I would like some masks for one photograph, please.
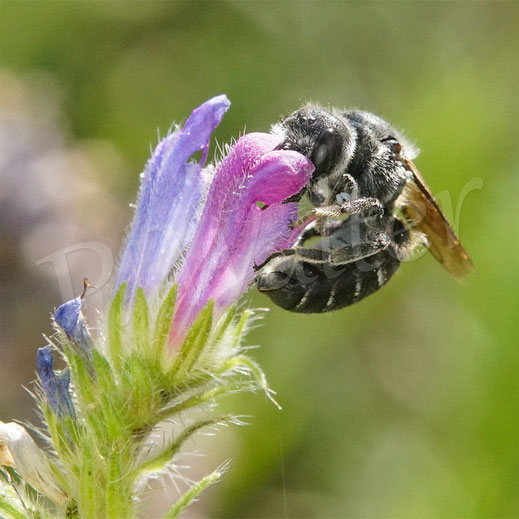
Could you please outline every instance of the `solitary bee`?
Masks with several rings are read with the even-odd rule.
[[[273,127],[272,131],[283,138],[280,148],[298,151],[310,159],[316,167],[312,178],[302,191],[287,201],[298,201],[306,194],[314,208],[291,226],[303,229],[295,246],[272,254],[257,269],[257,287],[281,307],[294,312],[315,313],[331,311],[356,303],[385,285],[401,264],[421,245],[427,246],[436,259],[454,276],[460,278],[470,270],[472,265],[468,256],[413,162],[418,152],[398,132],[382,119],[370,113],[361,111],[329,112],[317,106],[308,105],[290,115]],[[318,239],[312,246],[305,246],[310,238]]]

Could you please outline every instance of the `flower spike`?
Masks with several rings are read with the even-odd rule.
[[[282,137],[260,133],[247,134],[238,140],[216,167],[206,165],[210,138],[230,104],[226,96],[216,96],[195,109],[187,121],[159,143],[143,172],[137,209],[116,276],[114,292],[101,320],[98,332],[90,335],[80,309],[89,283],[85,280],[82,295],[57,307],[53,318],[58,332],[52,343],[38,350],[36,364],[42,391],[38,400],[45,427],[40,432],[46,439],[46,450],[40,450],[24,428],[16,424],[0,424],[0,464],[8,469],[0,468],[0,515],[7,510],[12,517],[48,517],[93,519],[137,516],[137,504],[147,479],[178,472],[177,457],[183,444],[200,430],[220,424],[240,422],[228,416],[206,416],[199,408],[212,406],[224,396],[240,391],[262,390],[272,400],[272,392],[261,369],[246,353],[242,339],[256,317],[254,310],[243,309],[236,303],[255,277],[254,265],[263,262],[269,254],[294,244],[300,231],[290,224],[297,219],[297,202],[286,202],[307,184],[315,167],[305,156],[282,148]],[[165,517],[177,517],[201,491],[220,478],[227,466],[222,466],[182,493]],[[60,373],[54,372],[53,344],[64,354],[69,366]],[[155,438],[165,420],[174,421],[173,436],[167,433],[158,445]],[[191,159],[196,152],[202,152],[199,163]]]

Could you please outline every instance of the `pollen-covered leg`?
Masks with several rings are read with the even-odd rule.
[[[313,248],[297,247],[290,249],[284,249],[279,252],[278,256],[296,256],[301,259],[310,263],[328,263],[333,266],[338,266],[354,262],[373,255],[383,250],[389,246],[390,242],[390,238],[384,233],[377,233],[368,241],[353,245],[346,245],[341,247],[328,249],[320,248]]]
[[[299,260],[314,264],[328,264],[333,267],[339,266],[354,262],[371,256],[387,248],[390,243],[390,238],[384,233],[380,232],[375,234],[370,240],[358,244],[326,249],[327,248],[314,248],[296,247],[289,249],[283,249],[270,255],[261,265],[255,266],[255,270],[259,271],[272,260],[276,258],[293,256]]]
[[[326,206],[314,208],[295,222],[292,223],[292,227],[298,227],[303,225],[312,219],[316,218],[321,219],[334,218],[338,218],[342,215],[348,216],[367,212],[369,216],[382,216],[384,212],[383,206],[377,198],[360,198],[355,200],[345,200],[340,204],[334,204]]]

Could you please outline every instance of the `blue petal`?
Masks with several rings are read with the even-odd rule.
[[[127,283],[127,300],[132,300],[137,288],[142,287],[147,295],[157,290],[167,278],[182,256],[191,241],[200,215],[199,206],[208,189],[207,183],[203,177],[202,172],[207,156],[211,134],[218,125],[231,102],[224,95],[212,98],[193,111],[183,127],[178,129],[159,143],[147,165],[143,174],[136,213],[126,245],[121,257],[119,268],[116,276],[115,291],[123,282]],[[188,162],[192,155],[202,150],[201,162]]]
[[[51,347],[48,345],[38,349],[36,361],[37,370],[44,393],[51,408],[54,413],[61,417],[68,416],[75,417],[75,410],[69,393],[70,373],[68,369],[63,370],[60,374],[56,375],[53,369],[54,360]]]
[[[81,313],[82,299],[79,297],[61,305],[56,311],[54,315],[54,320],[64,331],[70,340],[78,347],[79,351],[89,354],[92,347],[92,341],[89,333]]]

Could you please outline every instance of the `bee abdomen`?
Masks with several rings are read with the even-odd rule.
[[[268,271],[261,274],[258,278],[258,287],[260,291],[264,292],[279,306],[287,310],[300,313],[321,313],[339,309],[353,304],[360,301],[383,286],[397,270],[400,262],[385,250],[372,257],[338,267],[325,264],[312,264],[293,257],[285,258],[270,265]]]

